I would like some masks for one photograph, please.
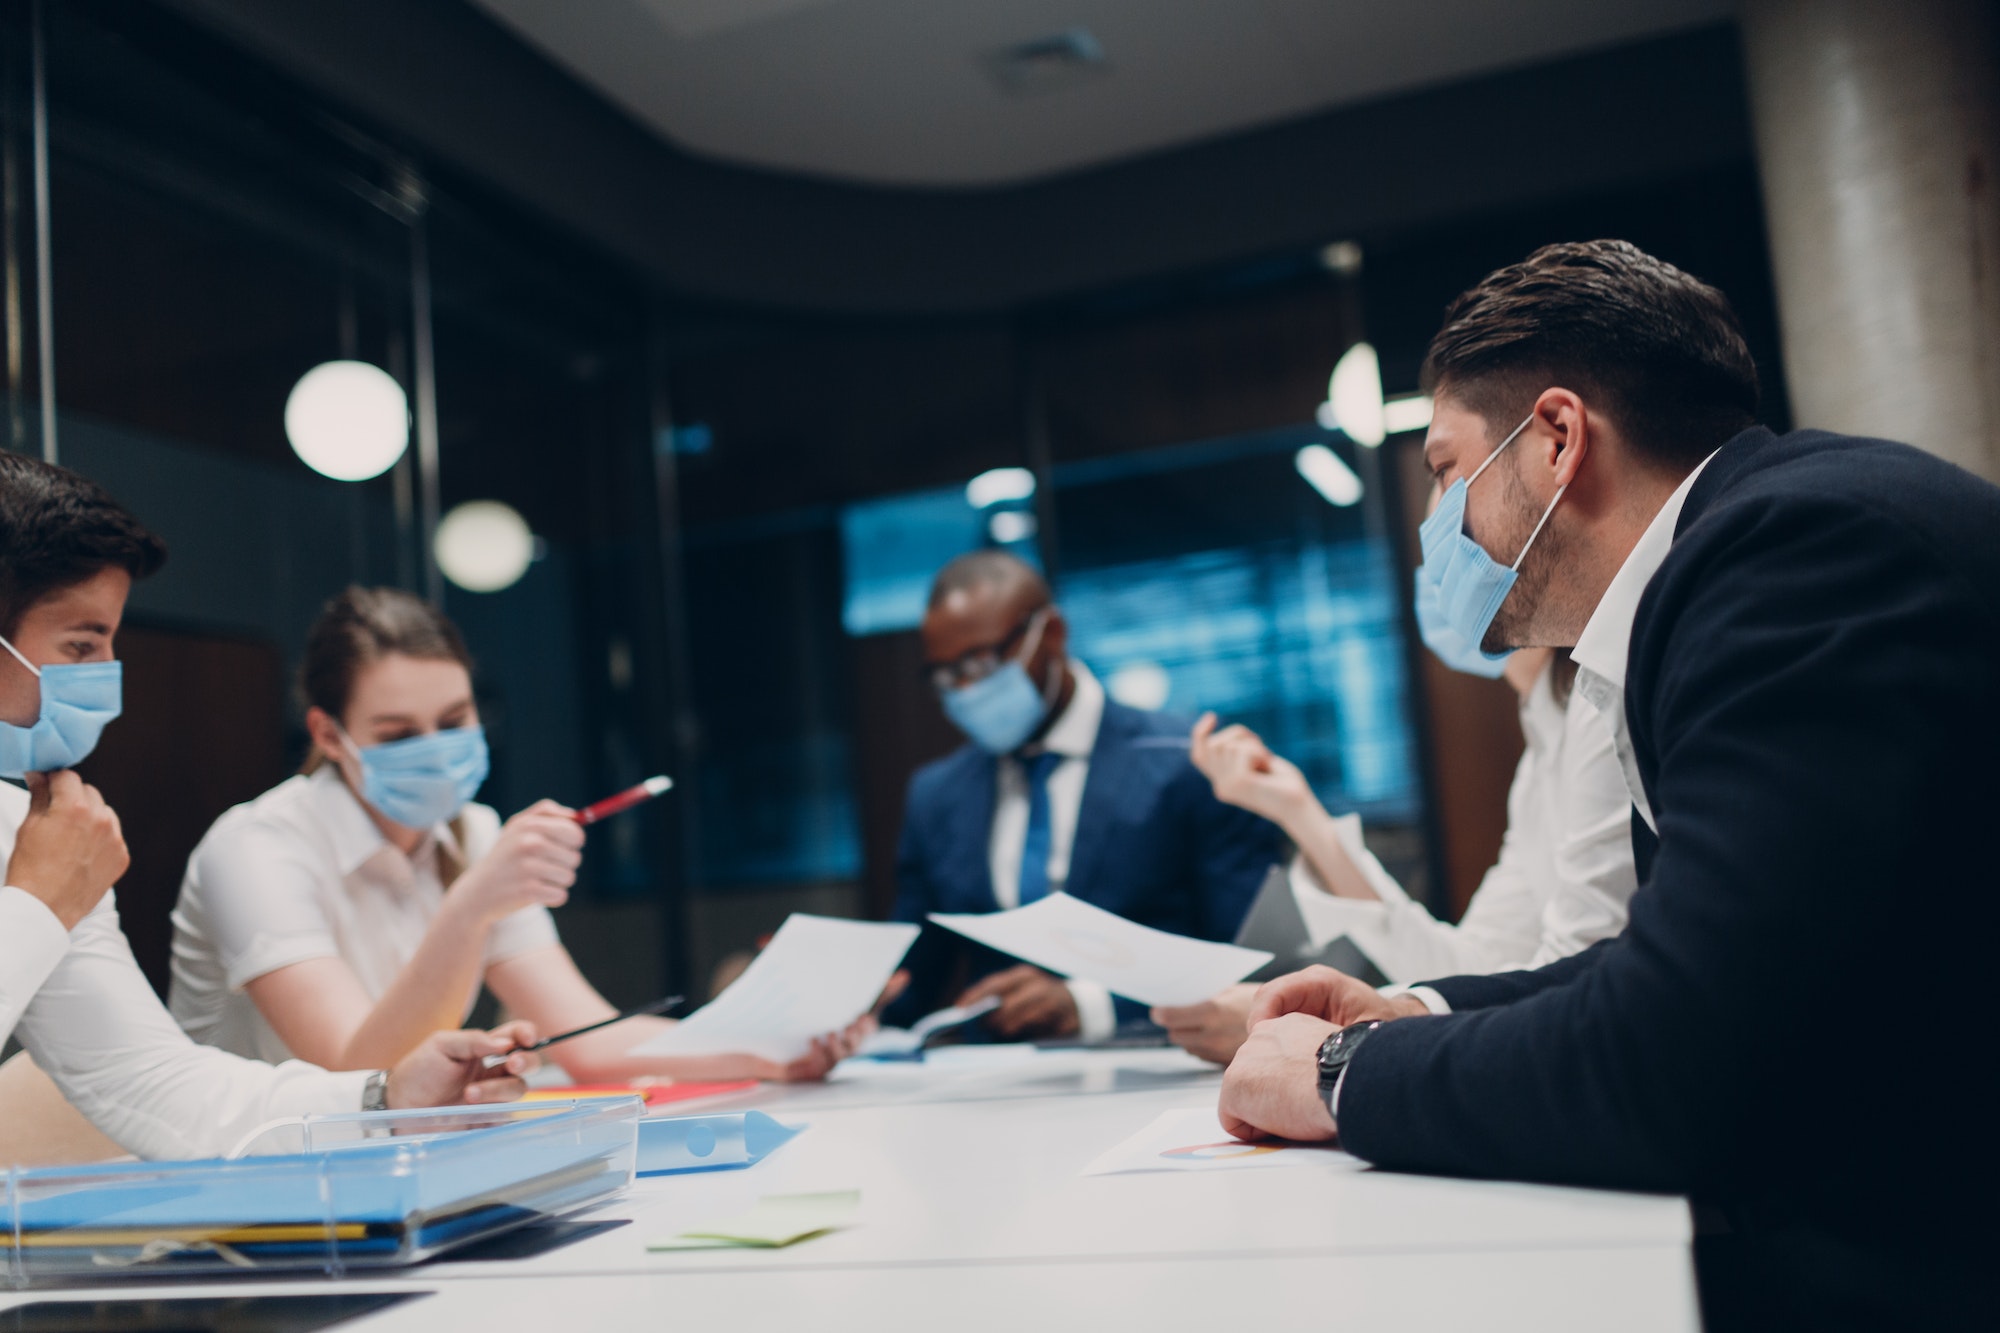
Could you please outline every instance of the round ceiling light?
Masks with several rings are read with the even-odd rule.
[[[284,417],[285,431],[294,450],[306,464],[324,476],[343,481],[361,481],[380,475],[400,461],[409,443],[408,403],[402,387],[383,370],[365,362],[342,360],[320,364],[303,375],[288,396]]]
[[[1383,395],[1377,352],[1368,342],[1357,342],[1344,353],[1337,363],[1329,382],[1328,400],[1334,424],[1358,444],[1369,447],[1379,446],[1386,437]]]
[[[515,509],[501,502],[484,500],[461,503],[444,516],[437,529],[434,550],[440,570],[456,585],[470,592],[495,592],[509,587],[520,579],[534,559],[535,539],[526,521]]]

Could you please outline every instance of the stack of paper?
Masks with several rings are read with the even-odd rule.
[[[808,1053],[812,1038],[842,1030],[871,1009],[920,931],[916,925],[877,923],[793,914],[743,974],[717,998],[685,1019],[631,1049],[634,1056],[746,1053],[786,1063]]]
[[[931,920],[975,941],[1061,975],[1098,983],[1113,992],[1150,1005],[1177,1006],[1201,1003],[1271,960],[1271,953],[1185,937],[1140,925],[1059,892],[1023,908],[988,914],[931,914]]]

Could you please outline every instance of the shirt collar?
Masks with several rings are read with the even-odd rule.
[[[1081,661],[1072,658],[1069,663],[1075,684],[1069,703],[1035,748],[1070,757],[1087,758],[1092,753],[1104,712],[1105,694],[1103,687]]]
[[[432,828],[427,843],[419,844],[414,858],[403,858],[400,850],[389,843],[333,763],[324,763],[309,778],[310,802],[332,842],[337,869],[342,877],[350,876],[384,851],[396,852],[396,859],[422,861],[430,844],[440,845],[462,861],[457,843],[447,823]]]
[[[1571,652],[1580,670],[1589,671],[1622,691],[1624,684],[1630,641],[1639,603],[1647,586],[1670,552],[1679,518],[1693,485],[1715,456],[1713,452],[1682,481],[1650,523],[1607,588]]]

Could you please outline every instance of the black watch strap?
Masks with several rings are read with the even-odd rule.
[[[1319,1087],[1323,1095],[1330,1096],[1356,1051],[1367,1037],[1382,1025],[1381,1019],[1347,1026],[1329,1035],[1323,1043],[1318,1053]]]

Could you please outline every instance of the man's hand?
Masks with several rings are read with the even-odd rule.
[[[1269,1137],[1308,1142],[1334,1138],[1335,1126],[1318,1088],[1318,1050],[1339,1025],[1298,1012],[1256,1023],[1226,1071],[1218,1107],[1220,1123],[1231,1135],[1248,1140]]]
[[[386,1091],[387,1105],[393,1109],[456,1105],[476,1105],[516,1100],[525,1090],[524,1076],[540,1063],[536,1056],[522,1049],[538,1040],[533,1024],[516,1020],[487,1032],[468,1030],[434,1032],[390,1071]],[[504,1064],[490,1069],[483,1068],[484,1057],[512,1052]]]
[[[24,890],[44,902],[67,929],[73,929],[127,870],[130,861],[118,816],[95,789],[69,769],[46,774],[28,773],[25,778],[31,798],[30,809],[19,830],[6,873],[6,883]]]
[[[1320,803],[1299,768],[1271,751],[1257,734],[1238,724],[1218,729],[1216,715],[1206,712],[1196,723],[1190,736],[1190,760],[1210,781],[1217,800],[1261,816],[1287,829],[1318,808]]]
[[[1210,999],[1195,1005],[1154,1007],[1150,1014],[1152,1021],[1165,1028],[1171,1041],[1195,1055],[1218,1064],[1228,1064],[1246,1040],[1248,1033],[1248,1016],[1259,987],[1249,983],[1240,983],[1226,988]]]
[[[1059,978],[1024,963],[989,976],[969,988],[956,1002],[959,1007],[972,1005],[990,996],[998,997],[1001,1005],[984,1018],[986,1025],[1001,1036],[1017,1038],[1070,1036],[1080,1031],[1080,1021],[1073,998],[1066,984]]]
[[[1250,1006],[1247,1021],[1252,1030],[1259,1023],[1288,1014],[1301,1013],[1341,1027],[1360,1022],[1426,1015],[1428,1011],[1421,1001],[1407,995],[1388,1000],[1370,986],[1331,967],[1316,965],[1269,981],[1258,990]]]

